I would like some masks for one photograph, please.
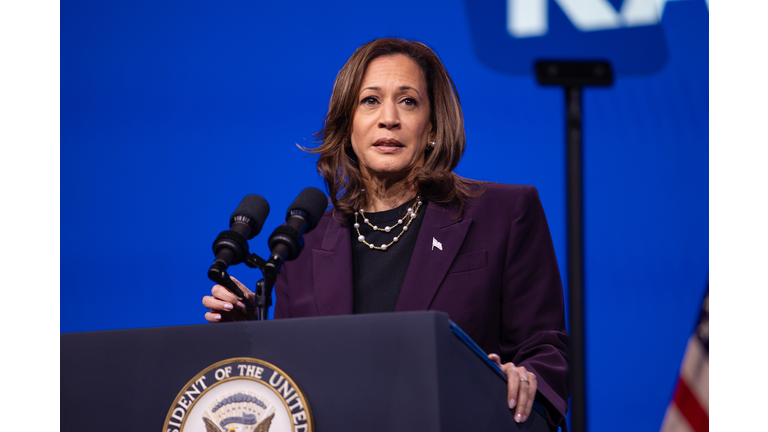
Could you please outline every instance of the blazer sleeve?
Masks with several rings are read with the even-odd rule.
[[[525,186],[519,195],[512,212],[505,266],[503,274],[500,355],[504,362],[512,362],[517,366],[523,366],[537,377],[538,392],[536,399],[546,409],[550,422],[557,425],[563,424],[568,405],[569,339],[565,326],[562,284],[550,232],[537,190],[531,186]]]

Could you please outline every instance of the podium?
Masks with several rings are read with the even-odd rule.
[[[305,394],[315,431],[549,431],[550,427],[540,412],[533,410],[526,423],[516,424],[506,402],[506,382],[470,341],[462,340],[445,313],[426,311],[289,319],[260,322],[244,322],[62,334],[60,368],[61,430],[66,432],[96,429],[116,431],[162,431],[175,400],[191,379],[210,366],[227,359],[249,357],[270,363],[286,373]]]

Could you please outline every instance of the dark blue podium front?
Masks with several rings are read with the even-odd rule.
[[[289,375],[306,395],[317,431],[423,431],[550,430],[543,417],[534,411],[528,421],[519,425],[506,405],[506,382],[451,331],[448,315],[436,312],[403,312],[395,313],[292,319],[262,322],[230,323],[65,334],[61,334],[61,431],[87,430],[94,425],[113,431],[160,431],[177,394],[191,378],[214,363],[235,357],[251,357],[271,363]]]

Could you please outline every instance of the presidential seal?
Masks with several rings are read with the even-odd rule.
[[[270,363],[252,358],[234,358],[219,362],[205,369],[187,383],[177,396],[166,417],[162,432],[313,432],[314,428],[310,409],[304,395],[291,378],[278,368]]]

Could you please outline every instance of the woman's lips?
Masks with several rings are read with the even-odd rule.
[[[384,152],[390,153],[391,152],[395,152],[404,147],[400,142],[395,139],[382,138],[373,143],[373,147],[377,148],[379,151]]]

